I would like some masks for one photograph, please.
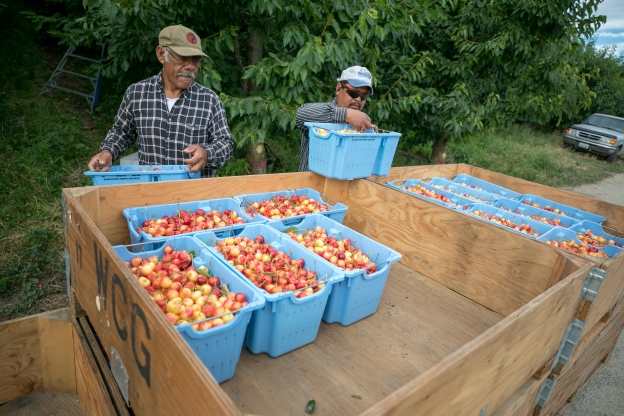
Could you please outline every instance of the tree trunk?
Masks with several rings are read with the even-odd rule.
[[[266,149],[263,142],[259,141],[255,144],[250,141],[247,144],[247,159],[250,166],[250,174],[267,174],[267,158]]]
[[[247,145],[247,157],[251,170],[252,174],[267,174],[267,153],[263,141],[259,139],[254,143],[250,140]],[[262,60],[262,45],[259,28],[250,33],[250,36],[248,42],[248,61],[250,65],[256,64]],[[258,89],[251,79],[247,79],[246,88],[246,94],[249,94]]]
[[[448,145],[449,140],[444,134],[435,140],[433,144],[432,151],[430,159],[431,162],[437,164],[444,164],[446,157],[446,152]]]
[[[260,62],[262,59],[262,51],[263,47],[262,42],[260,36],[260,31],[261,30],[257,29],[250,33],[248,43],[248,59],[250,66]],[[258,89],[251,79],[248,79],[248,90],[250,94],[254,90]]]

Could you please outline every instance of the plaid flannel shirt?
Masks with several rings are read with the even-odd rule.
[[[206,166],[202,171],[202,177],[214,177],[217,169],[221,168],[232,156],[234,144],[223,105],[217,94],[211,90],[195,82],[181,94],[169,113],[164,92],[162,73],[131,85],[126,92],[112,126],[100,147],[100,151],[109,150],[116,161],[138,139],[139,149],[138,154],[139,164],[184,165],[183,160],[192,157],[182,152],[187,146],[195,144],[205,148],[208,156]]]
[[[302,123],[307,122],[340,123],[346,123],[346,119],[347,109],[337,106],[335,98],[332,102],[324,103],[310,103],[300,106],[296,115],[296,126],[303,132],[301,143],[299,172],[308,171],[309,137],[308,128]]]

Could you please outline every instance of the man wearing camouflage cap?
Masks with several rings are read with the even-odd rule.
[[[223,104],[215,92],[195,82],[202,58],[207,56],[202,50],[200,38],[195,32],[181,25],[168,26],[160,32],[156,55],[163,67],[159,74],[134,84],[127,89],[112,127],[100,147],[100,152],[91,159],[88,165],[89,170],[105,172],[137,139],[139,147],[138,155],[140,164],[153,165],[188,165],[191,172],[202,171],[202,177],[214,177],[219,169],[231,158],[234,146]]]

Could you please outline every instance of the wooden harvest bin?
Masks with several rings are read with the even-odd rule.
[[[81,318],[79,323],[67,308],[0,323],[0,415],[22,414],[105,415],[128,415],[126,407],[114,382],[85,318]]]
[[[302,414],[309,399],[316,399],[315,415],[394,414],[476,415],[485,408],[488,415],[534,400],[542,382],[553,374],[552,365],[567,330],[575,318],[591,328],[608,321],[624,285],[624,256],[620,255],[603,263],[565,253],[547,245],[376,183],[382,181],[468,173],[477,176],[466,164],[392,169],[389,178],[337,182],[311,172],[69,189],[63,191],[70,283],[75,310],[86,312],[106,352],[116,350],[128,374],[128,398],[136,415],[192,412],[204,414]],[[123,208],[228,197],[247,193],[267,192],[308,187],[348,206],[344,224],[403,254],[402,261],[393,265],[376,314],[349,326],[322,324],[315,342],[278,358],[251,354],[244,348],[233,379],[219,385],[112,250],[112,245],[129,243],[128,228],[121,212]],[[595,302],[581,300],[581,292],[591,270],[598,267],[609,271]],[[598,212],[614,223],[624,219],[624,209],[613,206]],[[590,204],[593,200],[576,196],[574,201]],[[561,378],[565,377],[562,366],[555,368]],[[535,410],[530,402],[525,414]]]

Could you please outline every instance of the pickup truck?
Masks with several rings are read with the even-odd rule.
[[[577,149],[600,155],[605,156],[608,163],[614,162],[620,155],[624,153],[624,118],[608,115],[595,113],[580,124],[575,124],[564,131],[563,142],[564,146],[572,146]]]

